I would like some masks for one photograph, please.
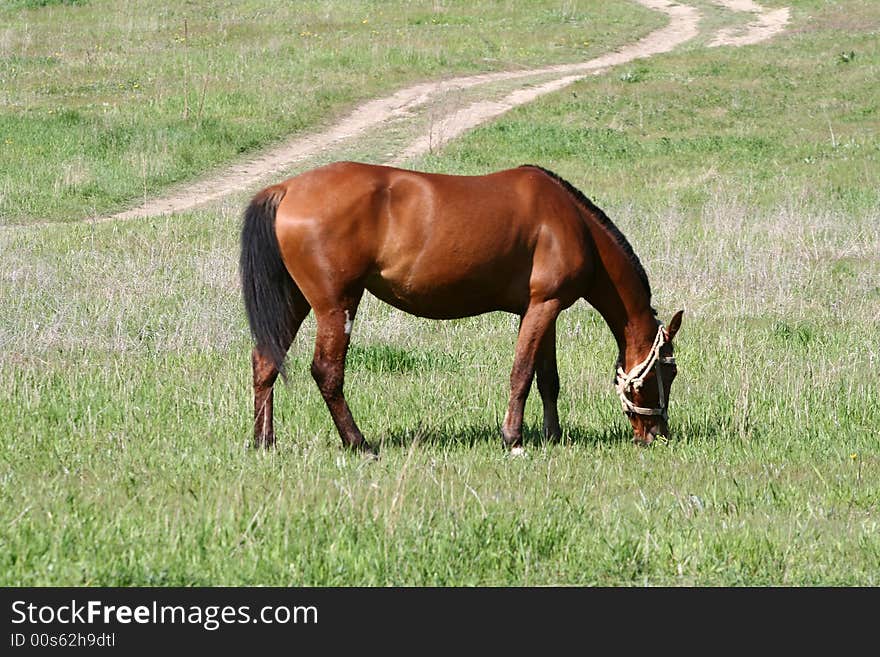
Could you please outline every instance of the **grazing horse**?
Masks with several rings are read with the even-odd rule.
[[[343,393],[345,359],[363,290],[408,313],[434,319],[460,318],[501,310],[521,317],[511,376],[509,404],[501,429],[504,443],[514,453],[521,453],[524,406],[535,374],[543,404],[545,437],[560,438],[555,324],[558,314],[582,297],[602,315],[616,339],[618,350],[615,386],[638,443],[645,444],[668,435],[667,408],[671,383],[676,373],[671,341],[680,327],[682,311],[675,313],[667,328],[655,317],[647,275],[628,241],[602,211],[569,183],[546,169],[531,165],[480,176],[441,175],[344,161],[309,171],[258,192],[246,209],[241,235],[240,273],[244,300],[255,345],[253,352],[254,446],[273,446],[273,387],[291,343],[310,309],[316,313],[317,333],[311,372],[345,446],[372,452],[354,420]]]

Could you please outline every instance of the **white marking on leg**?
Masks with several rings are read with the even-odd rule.
[[[511,457],[525,457],[526,453],[523,447],[520,446],[511,448],[510,453]]]
[[[345,318],[344,331],[347,336],[351,334],[353,324],[351,318],[350,319],[348,308],[345,311]]]

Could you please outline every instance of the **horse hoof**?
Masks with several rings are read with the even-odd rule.
[[[355,448],[361,455],[365,460],[379,460],[379,453],[372,447],[367,443],[365,442]]]

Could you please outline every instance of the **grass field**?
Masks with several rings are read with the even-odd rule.
[[[558,171],[603,207],[631,241],[648,271],[662,319],[687,308],[676,348],[680,374],[672,391],[670,444],[635,448],[611,384],[615,344],[597,314],[582,302],[559,319],[560,409],[566,439],[558,446],[540,442],[540,401],[534,393],[527,406],[527,459],[510,459],[499,444],[517,321],[500,313],[451,323],[416,319],[366,298],[356,322],[346,392],[364,434],[382,449],[377,463],[344,453],[308,369],[315,323],[307,320],[291,352],[291,383],[276,393],[277,451],[251,452],[249,341],[237,283],[238,224],[244,196],[201,211],[139,222],[0,230],[0,583],[85,585],[426,585],[880,585],[880,235],[880,120],[876,84],[880,70],[880,8],[868,0],[793,0],[788,31],[769,43],[741,48],[704,48],[705,38],[677,52],[609,71],[506,115],[412,165],[424,169],[473,173],[533,162]],[[78,212],[49,197],[16,219],[69,218]],[[707,13],[706,25],[724,25],[733,18],[709,2],[691,2]],[[377,159],[370,142],[351,157]],[[548,10],[583,7],[589,3],[547,3]],[[407,68],[396,81],[419,76]],[[53,5],[53,12],[84,10]]]
[[[612,8],[600,0],[572,2],[495,0],[477,5],[461,0],[426,1],[312,0],[282,3],[259,0],[194,0],[183,4],[102,0],[64,2],[29,1],[0,3],[0,146],[0,222],[65,221],[104,214],[283,138],[328,123],[356,102],[415,80],[447,77],[457,73],[515,68],[587,59],[645,33],[662,23],[662,17],[634,3],[616,3]]]

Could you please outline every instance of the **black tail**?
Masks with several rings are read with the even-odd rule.
[[[276,368],[284,375],[284,362],[287,350],[292,341],[293,311],[293,301],[298,290],[283,262],[275,231],[276,210],[284,195],[284,188],[276,186],[262,191],[255,196],[245,211],[241,235],[240,273],[243,296],[252,335],[258,348],[273,361]]]

